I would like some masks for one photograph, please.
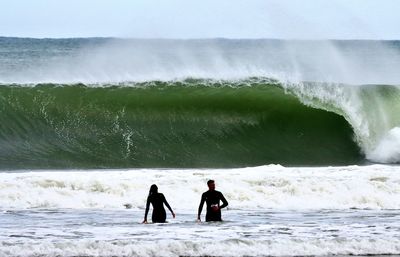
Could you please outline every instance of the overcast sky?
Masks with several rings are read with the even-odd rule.
[[[211,38],[215,37],[238,38],[279,38],[302,39],[400,39],[400,0],[215,0],[0,0],[0,36],[37,37],[81,37],[104,36],[144,38]]]

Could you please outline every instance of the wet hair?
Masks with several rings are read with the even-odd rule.
[[[214,180],[208,180],[207,184],[208,186],[213,183],[215,183]]]
[[[154,184],[152,185],[151,186],[149,192],[149,196],[153,194],[158,193],[158,187]]]

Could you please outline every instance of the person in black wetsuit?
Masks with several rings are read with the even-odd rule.
[[[163,205],[165,204],[171,213],[173,217],[174,218],[175,218],[175,214],[162,193],[158,193],[158,188],[154,183],[150,188],[149,194],[147,200],[145,214],[143,223],[147,223],[147,216],[149,211],[150,203],[151,203],[153,207],[152,218],[152,222],[155,223],[165,223],[166,221],[166,212]]]
[[[207,208],[206,216],[206,220],[207,222],[212,221],[222,221],[221,216],[221,209],[229,205],[227,201],[221,192],[215,190],[215,183],[212,179],[207,182],[209,189],[208,191],[203,193],[202,195],[200,204],[198,210],[198,221],[201,221],[201,213],[203,208],[204,202],[206,202]],[[220,207],[220,202],[221,200],[223,204]]]

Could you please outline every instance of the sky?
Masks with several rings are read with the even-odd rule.
[[[400,39],[400,0],[0,0],[0,36],[33,37],[41,38],[46,37],[56,38],[65,37],[110,37],[149,38],[273,38],[290,39]]]

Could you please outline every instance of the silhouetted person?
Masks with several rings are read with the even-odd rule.
[[[198,211],[198,221],[201,221],[201,213],[203,208],[204,202],[206,202],[207,208],[206,216],[206,220],[207,222],[212,221],[222,221],[221,216],[221,209],[229,205],[227,201],[221,192],[215,190],[215,183],[212,179],[207,182],[209,189],[208,191],[203,193],[201,199],[201,200]],[[221,200],[223,204],[220,207],[220,202]]]
[[[152,222],[155,223],[165,223],[166,221],[166,212],[163,205],[165,204],[170,211],[174,219],[175,215],[173,211],[162,193],[158,193],[158,187],[154,184],[150,187],[149,194],[147,200],[145,214],[143,223],[147,223],[147,216],[149,211],[150,203],[151,203],[153,207],[152,218]]]

